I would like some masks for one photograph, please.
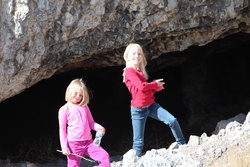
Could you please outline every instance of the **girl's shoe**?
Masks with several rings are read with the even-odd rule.
[[[168,149],[171,150],[178,149],[180,145],[176,142],[175,142],[171,144]]]
[[[123,155],[123,159],[122,161],[123,167],[129,167],[135,163],[136,163],[139,158],[136,154],[136,151],[134,149],[130,149],[128,152]]]

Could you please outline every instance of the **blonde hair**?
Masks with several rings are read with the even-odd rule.
[[[83,80],[78,78],[73,80],[72,80],[70,84],[68,86],[66,90],[65,96],[65,100],[68,102],[70,100],[70,96],[69,94],[71,93],[69,93],[72,89],[76,90],[74,89],[81,89],[83,92],[83,96],[82,100],[79,104],[83,105],[87,105],[89,102],[89,93],[87,88]]]
[[[147,64],[147,61],[142,48],[139,44],[135,43],[130,43],[132,44],[129,44],[126,48],[124,52],[123,57],[126,63],[126,68],[128,64],[127,65],[128,54],[130,50],[133,46],[138,47],[136,48],[140,49],[142,55],[141,55],[143,60],[141,62],[139,66],[139,69],[143,72],[146,79],[148,79],[148,75],[146,71],[146,68],[145,68]]]

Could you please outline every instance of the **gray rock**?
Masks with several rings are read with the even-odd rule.
[[[13,96],[16,95],[40,81],[51,77],[56,73],[68,71],[80,67],[91,68],[124,65],[122,55],[125,46],[136,39],[138,41],[142,41],[146,52],[149,60],[156,59],[161,55],[175,51],[182,51],[193,45],[202,46],[217,39],[239,32],[250,33],[249,27],[250,23],[249,14],[249,1],[245,0],[196,1],[175,0],[163,1],[158,0],[150,1],[125,1],[121,0],[113,1],[104,0],[100,1],[70,0],[63,0],[57,1],[49,0],[27,1],[29,0],[16,1],[2,0],[0,7],[0,84],[0,102]],[[172,63],[169,59],[161,63]]]

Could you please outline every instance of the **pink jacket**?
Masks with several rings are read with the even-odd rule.
[[[62,106],[59,110],[58,116],[59,122],[59,128],[60,142],[62,150],[63,151],[69,150],[68,149],[67,142],[70,141],[80,141],[91,140],[92,138],[91,130],[95,130],[96,131],[104,127],[102,127],[102,126],[97,123],[95,123],[91,113],[88,106],[86,104],[85,106],[73,104],[69,102],[66,103],[66,104]]]

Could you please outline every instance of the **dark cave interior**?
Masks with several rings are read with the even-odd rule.
[[[121,155],[127,151],[132,146],[132,134],[130,114],[130,95],[122,81],[122,71],[125,66],[119,66],[96,69],[79,69],[53,76],[49,79],[43,80],[32,87],[17,95],[0,103],[0,108],[2,115],[0,118],[0,125],[2,136],[0,140],[0,159],[10,159],[13,161],[48,161],[56,157],[64,157],[55,150],[60,149],[58,133],[58,109],[65,103],[64,96],[66,88],[70,81],[75,78],[83,78],[89,88],[92,97],[89,106],[95,121],[99,123],[105,127],[107,132],[102,141],[102,146],[109,152],[111,156],[117,155]],[[156,101],[178,118],[187,142],[190,135],[197,135],[199,136],[203,133],[210,135],[215,128],[217,122],[223,119],[228,119],[240,113],[247,114],[249,110],[250,98],[250,90],[249,86],[250,82],[250,59],[249,55],[250,35],[239,33],[211,43],[201,47],[195,46],[177,54],[181,57],[189,57],[183,63],[173,66],[162,67],[158,70],[155,69],[154,62],[149,62],[148,68],[150,79],[163,78],[166,83],[164,90],[156,94]],[[154,148],[160,148],[167,147],[174,141],[169,127],[162,123],[149,118],[147,121],[145,132],[145,151]],[[230,41],[230,45],[224,47],[225,49],[217,50],[225,41]],[[159,60],[164,59],[162,55]]]

